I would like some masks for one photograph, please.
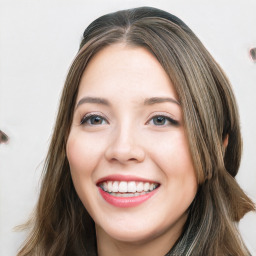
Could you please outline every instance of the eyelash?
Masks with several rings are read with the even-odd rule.
[[[153,120],[157,118],[161,118],[165,120],[165,125],[164,123],[164,125],[160,125],[154,124],[156,126],[166,126],[169,124],[166,124],[167,121],[168,123],[169,121],[170,125],[177,126],[179,125],[179,122],[176,120],[168,116],[161,114],[157,115],[155,115],[152,117],[150,119],[147,123],[148,125],[151,121],[155,122]]]
[[[91,114],[87,114],[84,116],[83,117],[80,123],[80,125],[85,125],[89,125],[93,126],[93,124],[88,124],[88,123],[86,124],[86,122],[87,122],[92,118],[94,117],[95,118],[99,117],[103,120],[108,124],[108,122],[102,115],[98,114],[90,113]]]
[[[180,123],[176,120],[168,116],[161,114],[157,115],[155,115],[151,117],[149,121],[146,122],[146,124],[150,124],[150,122],[154,120],[156,118],[161,118],[165,120],[165,123],[162,125],[153,124],[153,125],[158,126],[167,126],[166,122],[168,122],[171,124],[169,125],[178,126],[179,124]],[[101,119],[101,123],[102,121],[107,123],[108,125],[109,123],[106,119],[106,118],[99,114],[89,113],[91,114],[87,114],[84,116],[83,117],[80,123],[80,125],[89,125],[94,126],[94,124],[90,123],[86,123],[89,121],[93,118],[95,118],[99,117]],[[102,125],[102,123],[98,124],[95,125]]]

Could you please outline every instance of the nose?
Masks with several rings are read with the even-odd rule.
[[[123,128],[115,131],[114,130],[107,148],[105,152],[105,156],[107,160],[113,162],[117,162],[121,164],[126,164],[134,162],[135,163],[143,162],[145,158],[145,151],[143,147],[140,142],[139,137],[133,129],[129,129],[126,127]]]

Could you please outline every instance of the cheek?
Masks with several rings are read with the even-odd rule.
[[[184,168],[190,166],[190,168],[193,168],[192,159],[189,148],[188,143],[185,136],[183,132],[178,131],[175,133],[171,134],[171,136],[166,136],[162,139],[158,138],[158,143],[155,143],[154,152],[153,154],[155,154],[159,160],[159,162],[165,163],[168,167],[168,164],[172,166],[174,165],[178,167],[179,167],[185,171],[188,168]]]
[[[78,140],[71,136],[68,138],[66,152],[67,150],[67,157],[70,165],[71,171],[72,172],[82,170],[86,161],[86,157],[85,159],[86,154],[85,153],[85,149],[82,144],[82,143],[78,141]]]
[[[83,203],[86,209],[89,210],[91,209],[90,203],[90,199],[89,194],[95,189],[94,178],[94,174],[98,164],[98,160],[101,158],[101,153],[98,148],[94,145],[96,140],[90,140],[83,132],[79,132],[71,131],[67,143],[66,150],[68,162],[69,162],[72,179],[75,189],[80,199]]]
[[[151,151],[151,155],[155,162],[159,166],[163,173],[167,181],[172,183],[172,184],[176,183],[177,189],[185,188],[186,184],[194,190],[197,186],[197,182],[196,175],[192,159],[187,141],[184,132],[178,131],[170,136],[164,138],[166,139],[158,139],[158,143],[155,143],[156,146]]]
[[[87,175],[91,173],[95,168],[97,164],[97,160],[100,156],[101,154],[100,149],[101,147],[96,145],[97,141],[98,140],[91,140],[82,134],[78,133],[72,134],[74,133],[71,133],[68,139],[66,148],[67,156],[69,162],[72,175]]]

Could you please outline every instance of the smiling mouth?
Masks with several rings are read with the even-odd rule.
[[[135,197],[148,194],[156,189],[160,186],[160,184],[152,182],[132,181],[105,181],[98,184],[98,186],[105,192],[106,192],[111,195],[117,197]]]

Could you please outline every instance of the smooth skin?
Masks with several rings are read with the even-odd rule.
[[[170,249],[181,234],[183,226],[187,218],[187,210],[196,195],[198,185],[185,131],[181,106],[175,90],[168,76],[156,58],[147,50],[141,47],[133,47],[119,43],[104,48],[94,56],[87,66],[82,77],[79,88],[73,121],[67,143],[67,155],[70,166],[73,183],[79,197],[96,224],[98,255],[103,256],[118,256],[122,255],[145,256],[165,255]],[[141,204],[134,207],[123,208],[114,206],[105,201],[100,194],[97,181],[102,178],[113,174],[124,175],[129,175],[152,180],[160,184],[157,192],[149,199]]]

